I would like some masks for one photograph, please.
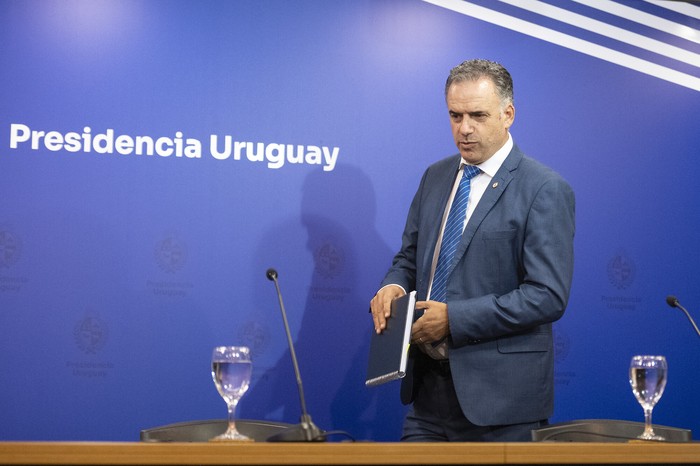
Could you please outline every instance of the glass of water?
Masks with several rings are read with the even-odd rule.
[[[652,423],[652,412],[654,407],[661,397],[664,391],[667,380],[667,363],[664,356],[638,355],[631,358],[629,377],[633,393],[644,410],[645,418],[645,427],[644,432],[637,438],[647,440],[665,440],[662,436],[656,435],[653,430]]]
[[[214,348],[212,355],[212,377],[218,391],[228,406],[228,428],[224,433],[210,440],[215,441],[253,441],[250,438],[238,432],[235,424],[236,408],[240,399],[249,388],[252,371],[252,365],[249,348],[242,346],[221,346]]]

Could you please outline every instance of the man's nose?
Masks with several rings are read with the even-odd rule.
[[[471,120],[468,118],[463,118],[463,119],[459,127],[459,130],[460,134],[471,134],[473,131],[473,126]]]

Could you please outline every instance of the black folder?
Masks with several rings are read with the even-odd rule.
[[[391,317],[387,321],[386,327],[380,335],[373,331],[370,343],[369,359],[366,380],[366,386],[376,386],[405,376],[412,325],[414,318],[416,298],[415,300],[416,291],[395,299],[392,303]]]

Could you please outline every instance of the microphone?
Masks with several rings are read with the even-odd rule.
[[[325,440],[321,430],[314,424],[307,411],[302,381],[286,314],[278,281],[278,272],[273,268],[269,268],[266,273],[267,278],[274,282],[279,302],[284,325],[296,378],[302,414],[301,415],[300,423],[271,436],[267,440],[270,442],[300,442],[323,441]]]
[[[693,326],[696,333],[700,336],[700,331],[698,327],[687,310],[682,306],[677,298],[673,295],[669,295],[666,299],[667,304],[673,308],[678,308],[682,310],[685,314]]]

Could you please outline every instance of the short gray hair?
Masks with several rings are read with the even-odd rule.
[[[510,74],[505,67],[498,63],[492,61],[481,59],[474,59],[465,61],[451,70],[446,82],[445,89],[445,96],[447,97],[448,90],[452,84],[465,81],[476,81],[482,78],[488,78],[493,82],[503,105],[513,104],[513,82]]]

